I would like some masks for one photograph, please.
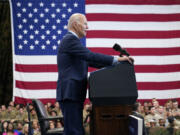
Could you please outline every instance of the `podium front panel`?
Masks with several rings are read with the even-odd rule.
[[[134,104],[138,96],[136,82],[135,74],[133,65],[126,62],[124,62],[117,65],[104,68],[97,71],[91,73],[89,79],[89,93],[90,99],[94,105],[111,105],[126,104],[130,104],[128,105]]]

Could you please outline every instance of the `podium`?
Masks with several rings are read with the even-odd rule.
[[[90,129],[91,135],[121,135],[119,134],[128,135],[129,133],[128,124],[128,118],[132,111],[132,106],[135,102],[138,96],[136,82],[135,74],[133,65],[128,63],[129,62],[122,62],[118,64],[117,65],[104,68],[91,73],[89,79],[89,97],[92,103],[92,109],[91,116]]]

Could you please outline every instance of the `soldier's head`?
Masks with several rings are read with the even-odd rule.
[[[55,102],[54,105],[55,107],[59,108],[60,104],[59,106],[59,102]]]
[[[160,114],[164,113],[164,107],[163,106],[159,106],[158,111]]]
[[[159,106],[159,102],[157,100],[153,102],[153,106],[156,108],[160,107]]]
[[[29,106],[29,110],[32,110],[34,108],[33,104],[30,103]]]
[[[22,107],[19,109],[19,113],[22,114],[24,113],[24,109]]]
[[[16,110],[19,110],[20,106],[20,104],[16,104]]]
[[[154,115],[155,113],[155,107],[152,106],[150,109],[150,113]]]
[[[149,114],[149,107],[147,106],[145,106],[144,109],[145,114]]]
[[[52,105],[52,103],[51,102],[47,102],[47,107],[51,107]]]
[[[166,105],[166,108],[168,108],[172,109],[172,100],[168,100],[165,105]]]
[[[10,112],[12,111],[12,106],[8,106],[8,107],[7,111]]]
[[[13,106],[15,105],[13,101],[10,101],[9,104],[9,106],[15,107]]]
[[[6,106],[4,105],[1,106],[2,111],[5,111],[6,110]]]
[[[31,115],[36,115],[36,113],[35,109],[31,109],[33,110],[30,110]]]
[[[156,97],[155,99],[154,97],[152,100],[152,104],[154,101],[157,101]]]
[[[177,100],[173,100],[172,103],[173,103],[172,106],[173,104],[173,109],[177,109],[178,107],[178,101]]]
[[[144,107],[148,106],[148,102],[146,100],[144,103]]]
[[[56,115],[57,117],[57,112],[54,110],[53,109],[50,113],[50,115],[55,117]]]

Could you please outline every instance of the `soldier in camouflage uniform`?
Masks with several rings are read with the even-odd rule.
[[[7,113],[6,106],[5,105],[1,105],[1,123],[6,120],[6,111]]]
[[[152,121],[152,119],[155,123],[159,123],[158,122],[161,117],[161,116],[156,113],[155,112],[155,107],[151,107],[150,110],[150,114],[146,115],[144,119],[145,119],[145,124]]]
[[[58,116],[62,116],[62,113],[60,107],[59,102],[55,102],[53,110],[55,110],[56,111]]]
[[[17,112],[16,111],[15,105],[13,101],[10,101],[9,104],[10,107],[11,105],[12,111],[13,111]]]
[[[39,120],[38,119],[35,109],[31,109],[33,110],[30,110],[30,113],[31,121],[35,120]]]
[[[15,122],[13,121],[15,121],[16,113],[12,110],[12,106],[8,106],[6,113],[6,117],[5,115],[7,121]]]
[[[167,114],[165,108],[163,106],[159,106],[158,110],[158,114],[164,119],[168,118],[167,117]]]
[[[25,110],[23,109],[25,108],[20,108],[17,114],[15,119],[18,121],[23,123],[28,122],[28,116]]]
[[[179,119],[180,121],[180,108],[178,108],[179,104],[178,106],[178,101],[174,100],[173,101],[172,105],[173,104],[172,112],[174,117],[175,115],[176,119]]]

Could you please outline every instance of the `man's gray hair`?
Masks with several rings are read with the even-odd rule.
[[[84,15],[80,13],[76,13],[72,15],[71,16],[68,21],[68,27],[67,25],[68,30],[71,29],[73,23],[75,22],[79,22],[82,16],[84,16]]]

